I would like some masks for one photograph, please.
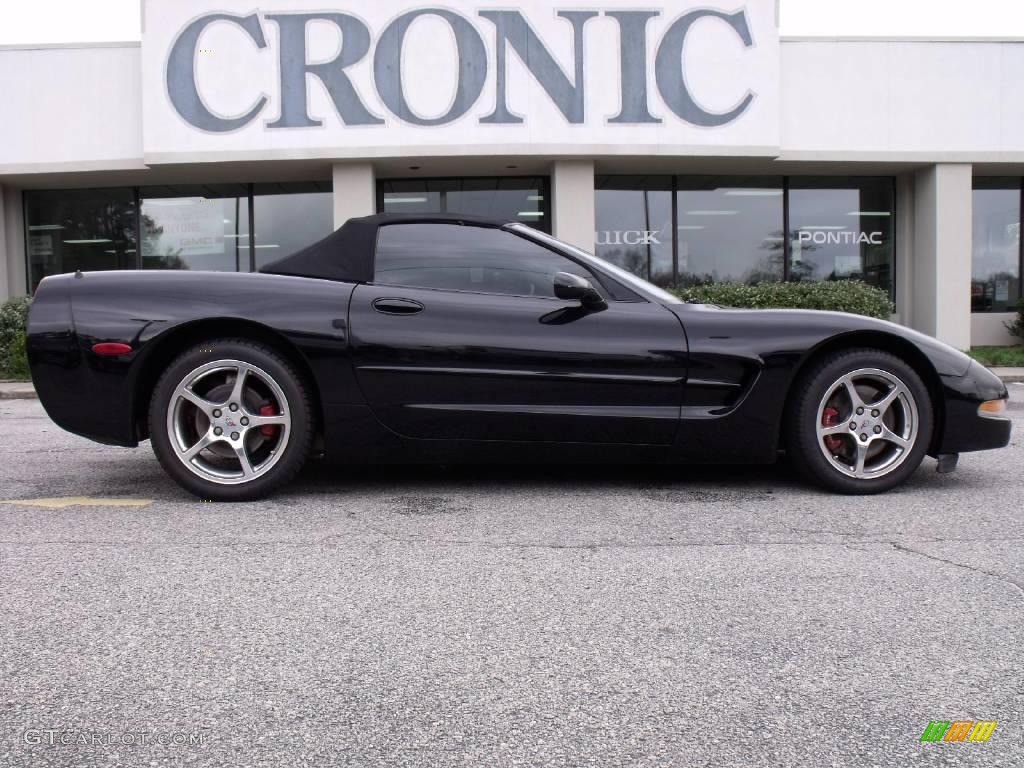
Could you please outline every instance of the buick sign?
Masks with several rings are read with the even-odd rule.
[[[658,237],[660,230],[606,230],[595,232],[595,245],[607,246],[616,245],[645,246],[662,244]]]

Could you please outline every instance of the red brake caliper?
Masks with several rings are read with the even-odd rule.
[[[833,407],[826,407],[823,412],[822,421],[822,426],[827,427],[836,426],[839,422],[839,411]],[[829,435],[824,438],[825,444],[831,452],[836,452],[841,448],[842,444],[841,438],[835,435]]]
[[[259,412],[260,416],[271,416],[278,415],[276,408],[272,405],[268,404],[260,407]],[[277,434],[277,425],[266,425],[259,428],[261,433],[261,434],[267,437],[272,437]]]

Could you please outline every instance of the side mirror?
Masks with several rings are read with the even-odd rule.
[[[580,276],[565,272],[559,272],[554,275],[554,293],[557,298],[562,299],[579,301],[583,307],[595,311],[606,309],[607,303],[603,296],[594,288],[590,281]]]

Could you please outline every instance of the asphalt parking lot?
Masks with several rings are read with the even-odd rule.
[[[1008,450],[964,456],[956,474],[938,476],[930,459],[902,490],[883,497],[840,498],[804,488],[787,468],[435,468],[313,469],[272,501],[242,505],[200,503],[165,479],[147,444],[135,451],[98,446],[56,429],[35,401],[0,401],[0,500],[60,499],[39,505],[0,503],[0,766],[246,765],[679,766],[789,766],[1024,765],[1024,385],[1011,385],[1016,433]],[[920,743],[919,737],[930,720],[997,720],[986,743]],[[134,500],[144,506],[114,506],[101,500]]]

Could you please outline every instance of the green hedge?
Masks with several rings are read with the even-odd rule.
[[[1010,334],[1024,341],[1024,299],[1020,299],[1017,305],[1017,316],[1010,322],[1004,324]]]
[[[744,308],[792,308],[840,311],[884,319],[888,319],[894,310],[887,292],[857,280],[835,280],[820,282],[766,282],[754,284],[720,283],[675,289],[675,293],[686,301]]]
[[[31,301],[28,297],[10,299],[0,306],[0,378],[21,379],[30,379],[26,350],[25,328],[28,309]]]

